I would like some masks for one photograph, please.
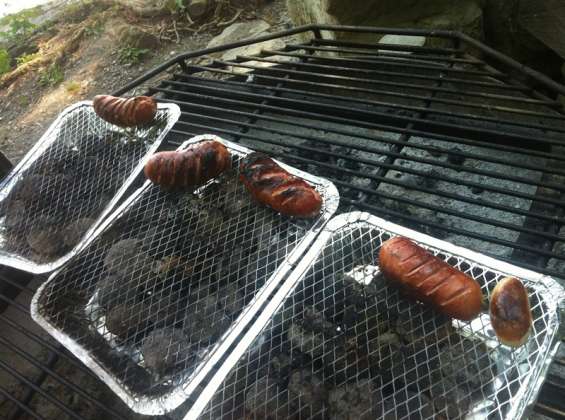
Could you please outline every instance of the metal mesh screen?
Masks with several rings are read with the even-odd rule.
[[[548,345],[546,339],[554,333],[555,314],[549,312],[541,286],[527,283],[534,320],[534,330],[526,346],[514,351],[498,344],[485,314],[471,323],[453,322],[434,311],[404,298],[396,289],[387,286],[378,268],[376,258],[382,242],[391,237],[390,233],[363,222],[350,225],[335,232],[308,272],[233,369],[209,402],[201,418],[218,419],[402,419],[463,418],[471,414],[484,418],[506,418],[512,404],[525,397],[523,385],[538,370]],[[434,251],[440,257],[476,279],[487,298],[501,275],[463,258]]]
[[[68,109],[41,140],[39,147],[4,185],[4,198],[0,204],[2,241],[1,249],[4,254],[41,264],[53,262],[73,249],[110,203],[144,156],[162,139],[167,122],[171,127],[176,118],[169,108],[159,108],[154,124],[149,127],[127,130],[123,130],[100,119],[89,105],[81,104]]]
[[[155,406],[167,412],[185,400],[184,387],[211,355],[247,306],[290,253],[302,242],[310,229],[329,217],[337,205],[324,184],[316,185],[326,202],[320,216],[312,220],[292,220],[256,204],[238,180],[238,169],[233,169],[194,193],[164,191],[148,183],[140,194],[110,226],[48,283],[39,294],[37,309],[41,318],[45,319],[52,329],[62,332],[97,361],[111,376],[118,386],[115,390],[138,412],[155,412]],[[237,168],[241,156],[232,151],[233,168]]]

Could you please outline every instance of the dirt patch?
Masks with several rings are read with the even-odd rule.
[[[14,163],[20,160],[40,137],[63,109],[74,102],[92,98],[95,94],[109,93],[118,89],[150,69],[179,53],[204,48],[213,36],[217,35],[226,26],[209,25],[199,32],[178,30],[178,43],[176,33],[169,31],[172,17],[168,16],[150,19],[141,19],[115,6],[104,6],[90,10],[87,16],[76,10],[60,18],[54,26],[48,29],[38,42],[40,57],[50,56],[50,60],[43,62],[39,57],[29,63],[30,69],[0,89],[0,150]],[[129,50],[131,60],[124,60],[120,37],[117,28],[132,26],[160,37],[159,45],[136,57],[140,49]],[[258,17],[272,25],[269,31],[273,32],[286,29],[289,24],[284,0],[275,0],[266,3],[258,9],[247,9],[238,16],[238,21]],[[45,73],[54,62],[63,77],[60,81],[45,80]],[[225,19],[217,24],[226,23]]]

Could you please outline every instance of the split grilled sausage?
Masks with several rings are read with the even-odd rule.
[[[106,95],[96,95],[93,101],[93,106],[97,115],[104,120],[112,124],[123,127],[130,127],[139,126],[151,123],[154,119],[157,111],[157,103],[152,97],[142,96],[127,98],[123,98]]]
[[[506,277],[497,284],[492,292],[490,306],[490,318],[492,326],[499,340],[504,344],[513,347],[518,347],[526,342],[530,334],[532,327],[532,316],[527,291],[521,281],[514,277]]]
[[[450,317],[462,320],[471,320],[480,314],[482,302],[482,293],[479,285],[475,280],[456,269],[408,239],[403,237],[395,237],[385,242],[381,247],[379,257],[381,269],[386,278],[390,280],[411,296],[420,301],[433,307],[440,312]]]
[[[193,145],[183,151],[160,152],[153,155],[145,165],[144,170],[145,176],[155,184],[168,188],[182,188],[199,186],[220,174],[231,167],[231,155],[225,146],[219,142],[215,141],[204,141]]]
[[[307,182],[289,173],[264,154],[255,152],[250,154],[243,159],[240,169],[240,178],[254,199],[284,215],[305,218],[313,217],[320,213],[322,202],[320,194]]]

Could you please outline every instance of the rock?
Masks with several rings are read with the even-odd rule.
[[[481,0],[376,0],[371,0],[364,2],[356,2],[355,7],[351,7],[351,2],[346,0],[287,0],[289,16],[296,25],[301,25],[314,23],[405,28],[412,27],[435,29],[452,29],[462,31],[476,38],[482,38],[482,17]],[[337,32],[324,33],[325,38],[362,42],[376,42],[383,36],[378,34]],[[436,41],[428,40],[428,44]]]
[[[120,45],[129,47],[154,50],[160,47],[160,40],[154,35],[144,31],[135,26],[129,25],[125,25],[117,28],[117,36]]]
[[[426,37],[420,36],[391,35],[384,35],[379,41],[380,44],[396,45],[417,46],[424,46],[426,42]],[[399,51],[399,53],[404,53],[409,54],[409,51],[403,52]],[[387,51],[385,50],[381,50],[378,52]]]
[[[235,42],[253,37],[269,29],[270,25],[266,22],[260,19],[251,21],[232,24],[225,29],[222,33],[215,37],[208,43],[207,48],[211,48],[226,44]]]
[[[197,19],[201,18],[208,13],[211,9],[213,5],[213,0],[190,0],[189,4],[186,6],[189,14],[192,19]]]
[[[147,17],[164,14],[169,12],[175,9],[175,0],[116,0],[117,3],[122,5],[130,9],[140,16]]]

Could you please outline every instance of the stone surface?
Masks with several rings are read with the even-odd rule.
[[[408,28],[454,29],[463,31],[476,38],[482,38],[482,12],[480,0],[394,0],[373,0],[362,2],[356,2],[355,7],[351,7],[351,2],[346,0],[287,0],[289,15],[295,24],[300,25],[313,23]],[[382,37],[377,34],[354,34],[353,33],[325,33],[324,37],[352,40],[362,42],[375,42]]]
[[[116,3],[120,4],[130,9],[140,16],[144,16],[148,17],[167,13],[174,9],[175,5],[175,0],[116,0]]]
[[[129,25],[119,26],[116,31],[119,42],[121,46],[124,46],[150,50],[157,49],[160,45],[159,39],[154,35],[144,31],[135,26]]]
[[[231,43],[250,38],[255,37],[270,28],[270,24],[260,19],[251,21],[232,24],[228,27],[219,35],[215,37],[208,43],[207,48],[211,48],[226,44]]]

